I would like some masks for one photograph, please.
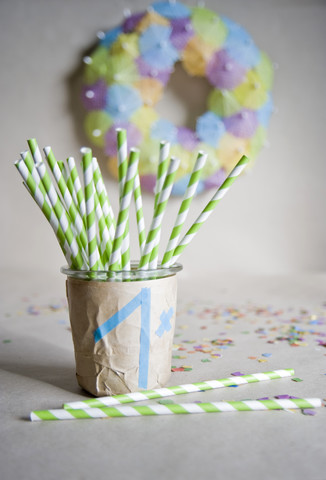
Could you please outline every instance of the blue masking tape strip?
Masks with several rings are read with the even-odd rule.
[[[159,327],[155,332],[157,336],[162,337],[165,331],[168,332],[172,327],[170,320],[172,317],[174,311],[172,307],[171,306],[167,313],[164,310],[160,316],[161,323]]]
[[[117,312],[105,322],[94,331],[94,339],[96,343],[102,339],[106,335],[126,319],[137,307],[141,305],[142,301],[142,291],[120,310]]]
[[[150,340],[150,321],[151,299],[151,292],[150,288],[143,288],[141,291],[142,298],[141,299],[141,327],[140,342],[139,365],[139,370],[138,387],[143,389],[147,389],[148,377],[149,360]]]

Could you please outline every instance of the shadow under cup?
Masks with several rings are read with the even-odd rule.
[[[138,270],[133,263],[130,271],[107,272],[77,271],[62,267],[61,272],[67,275],[66,288],[75,355],[77,380],[80,386],[95,396],[102,396],[120,394],[161,387],[165,386],[171,375],[171,362],[177,302],[177,280],[176,275],[183,267],[178,263],[169,268],[159,268],[155,270]]]

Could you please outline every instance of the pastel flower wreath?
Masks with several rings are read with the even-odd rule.
[[[126,128],[129,147],[138,147],[141,153],[140,174],[142,187],[149,192],[153,190],[156,174],[159,141],[165,140],[171,143],[171,154],[180,158],[181,163],[173,193],[177,195],[184,193],[198,150],[204,150],[209,156],[197,191],[201,191],[219,186],[243,153],[253,160],[265,142],[266,131],[273,108],[271,89],[273,81],[273,67],[267,55],[258,49],[249,35],[242,27],[231,20],[203,7],[189,7],[177,2],[154,2],[146,11],[128,15],[121,25],[106,32],[99,32],[99,44],[90,56],[84,58],[84,82],[82,90],[82,100],[87,112],[85,119],[85,130],[92,143],[102,148],[108,157],[108,167],[113,176],[117,177],[116,144],[116,127]],[[186,72],[193,76],[205,77],[213,88],[207,99],[207,111],[197,118],[195,131],[183,126],[179,127],[159,116],[154,107],[161,98],[173,72],[176,62],[180,62]]]

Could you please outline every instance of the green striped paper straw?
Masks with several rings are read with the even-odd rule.
[[[68,157],[67,162],[68,171],[69,175],[69,179],[73,186],[77,200],[80,216],[82,217],[85,228],[87,227],[86,222],[86,206],[84,194],[83,189],[75,162],[74,157]]]
[[[151,399],[162,398],[183,394],[205,391],[228,387],[236,385],[243,385],[294,376],[294,369],[284,369],[239,376],[234,376],[220,379],[180,385],[137,392],[123,394],[119,395],[95,398],[74,402],[66,403],[62,406],[67,409],[78,409],[98,407],[104,407],[147,400]]]
[[[168,169],[160,195],[157,205],[154,211],[153,217],[146,240],[145,248],[140,260],[138,268],[142,270],[147,270],[149,266],[149,262],[156,262],[158,255],[158,244],[157,239],[159,238],[162,222],[166,208],[172,189],[174,180],[180,161],[179,159],[172,157],[170,161]]]
[[[110,236],[111,241],[113,241],[115,233],[115,222],[114,213],[111,205],[109,199],[103,179],[98,163],[97,159],[93,156],[93,174],[95,189],[97,193],[100,202]]]
[[[119,128],[116,129],[117,137],[117,147],[118,169],[119,195],[122,196],[123,192],[123,187],[127,171],[128,161],[127,141],[127,137],[126,130]]]
[[[99,199],[97,192],[95,188],[94,196],[95,208],[95,212],[98,224],[100,238],[101,242],[99,246],[101,261],[103,265],[104,270],[107,270],[109,266],[109,261],[112,249],[112,243],[105,219],[105,218]]]
[[[21,159],[14,163],[25,182],[23,182],[27,189],[30,194],[35,201],[50,224],[59,242],[59,244],[65,256],[69,266],[73,264],[70,247],[67,242],[63,231],[59,224],[58,220],[56,216],[53,211],[52,207],[48,198],[44,190],[42,191],[39,186],[35,181],[32,175],[29,171],[23,159]]]
[[[145,223],[144,219],[143,208],[141,188],[140,182],[139,173],[137,172],[134,183],[134,197],[136,212],[137,225],[139,244],[140,251],[140,255],[142,255],[145,247],[146,239]]]
[[[102,266],[99,253],[97,241],[96,218],[95,209],[93,176],[92,159],[92,153],[91,149],[85,147],[81,149],[84,181],[84,191],[86,206],[86,221],[87,227],[88,249],[87,251],[88,255],[89,269],[92,271],[102,270]]]
[[[35,138],[30,138],[32,139],[28,139],[27,142],[31,151],[35,164],[37,164],[43,161],[41,153],[39,147]]]
[[[39,195],[39,201],[41,201],[41,195],[42,193],[45,206],[48,205],[51,211],[51,220],[54,224],[59,226],[58,220],[52,208],[51,203],[43,184],[35,164],[29,151],[25,151],[20,154],[24,164],[16,162],[20,172],[24,179],[26,185],[32,196],[36,193]],[[32,178],[27,181],[27,177],[28,171]],[[33,180],[34,184],[32,186],[31,181]],[[27,167],[27,171],[23,170]],[[69,247],[66,251],[70,250]]]
[[[186,247],[189,244],[200,228],[210,215],[216,206],[228,191],[231,186],[249,162],[249,160],[246,156],[242,156],[242,157],[226,179],[218,189],[212,198],[200,214],[197,219],[194,223],[189,229],[183,238],[176,247],[170,260],[165,263],[162,262],[162,267],[167,268],[176,262],[179,257]]]
[[[50,168],[56,181],[64,202],[69,215],[80,239],[82,245],[85,250],[87,249],[87,237],[83,221],[76,207],[61,170],[58,163],[55,158],[54,154],[51,147],[47,145],[43,150]]]
[[[57,161],[59,167],[61,171],[65,178],[65,182],[66,180],[66,175],[65,166],[63,161]]]
[[[42,183],[34,161],[29,151],[25,151],[20,154],[23,161],[28,170],[36,184],[36,185],[40,190],[44,196],[49,205],[50,205],[50,201]]]
[[[155,404],[139,406],[124,406],[67,410],[63,409],[34,411],[30,414],[30,421],[62,420],[91,419],[121,417],[150,416],[185,414],[214,413],[252,411],[262,411],[275,410],[317,408],[323,406],[323,401],[319,398],[299,398],[297,399],[275,399],[263,400],[225,401],[218,402],[196,403],[166,404],[167,405]]]
[[[162,189],[167,172],[169,164],[170,143],[165,141],[161,141],[159,149],[159,159],[155,186],[154,191],[155,196],[154,199],[154,209],[156,208],[159,198],[160,193]]]
[[[73,231],[71,219],[62,204],[49,175],[46,169],[45,164],[43,161],[35,165],[40,176],[41,181],[60,224],[71,250],[74,264],[79,269],[83,269],[87,266],[83,256],[83,249],[78,237],[76,237]]]
[[[113,271],[120,269],[120,251],[122,244],[127,223],[128,223],[130,203],[133,192],[134,182],[138,169],[139,155],[139,151],[135,149],[131,149],[123,190],[121,198],[116,230],[112,250],[109,269]],[[126,266],[123,264],[122,269],[126,270]]]
[[[68,167],[67,165],[64,165],[64,169],[63,172],[65,180],[66,180],[67,186],[71,195],[76,208],[78,211],[81,217],[83,216],[80,213],[77,196],[76,193],[72,179],[69,172]],[[82,217],[83,222],[84,224],[84,221]]]
[[[169,165],[169,161],[170,143],[161,140],[159,150],[159,159],[156,178],[156,181],[154,189],[154,212],[158,203],[160,195],[162,189]],[[157,268],[157,262],[158,258],[153,254],[153,260],[149,264],[149,268]],[[159,245],[160,235],[157,235],[153,243],[153,248]]]
[[[127,172],[128,160],[127,137],[126,130],[119,128],[116,129],[117,137],[117,146],[118,168],[118,175],[120,198],[120,202],[123,194],[123,189]],[[129,219],[125,226],[125,231],[123,232],[123,236],[121,248],[121,266],[122,270],[130,270],[130,256],[129,223]]]
[[[69,173],[67,164],[65,162],[57,160],[57,164],[58,164],[61,171],[64,179],[67,185],[67,187],[72,198],[74,205],[78,212],[81,217],[79,210],[78,203],[78,202],[76,194],[72,180]]]
[[[183,226],[189,212],[190,206],[193,199],[195,195],[200,178],[202,170],[204,166],[207,159],[207,154],[200,151],[199,153],[189,180],[188,185],[186,190],[178,212],[177,216],[166,250],[163,257],[162,264],[166,264],[170,260],[177,245],[181,232]]]

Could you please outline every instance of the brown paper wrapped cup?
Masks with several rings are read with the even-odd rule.
[[[77,379],[80,386],[95,396],[114,395],[161,387],[167,383],[171,373],[171,357],[174,332],[177,296],[177,282],[176,273],[182,269],[181,265],[175,265],[167,269],[140,271],[135,269],[128,272],[105,272],[73,271],[64,267],[61,271],[67,275],[67,295],[75,354]]]

